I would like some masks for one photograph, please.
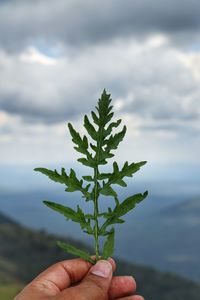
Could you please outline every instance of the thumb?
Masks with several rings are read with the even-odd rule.
[[[101,260],[96,263],[96,265],[92,266],[88,273],[84,278],[81,283],[77,286],[72,288],[71,289],[72,294],[71,295],[73,300],[80,299],[101,300],[107,300],[108,298],[108,291],[111,283],[113,270],[112,272],[112,265],[106,260]]]
[[[111,283],[112,277],[112,266],[109,261],[105,260],[100,260],[90,269],[88,273],[79,286],[79,288],[81,292],[81,294],[85,296],[85,299],[98,300],[104,300],[108,299],[108,291]]]

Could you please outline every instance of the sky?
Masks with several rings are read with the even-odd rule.
[[[47,166],[51,164],[70,163],[80,156],[74,149],[67,126],[68,121],[82,134],[84,134],[83,119],[84,114],[90,115],[91,110],[95,110],[95,106],[104,88],[111,94],[115,119],[122,118],[122,125],[127,124],[127,134],[117,150],[115,159],[121,162],[125,159],[131,162],[145,160],[157,170],[157,165],[165,165],[169,168],[175,164],[200,165],[200,34],[200,2],[196,0],[171,0],[167,1],[139,0],[119,1],[65,0],[10,0],[4,1],[0,0],[0,165],[21,166]]]

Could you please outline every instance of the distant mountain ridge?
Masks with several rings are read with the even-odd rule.
[[[33,231],[13,222],[7,217],[0,213],[0,285],[4,284],[15,283],[20,285],[28,282],[35,276],[45,268],[55,262],[65,259],[73,257],[62,252],[56,245],[55,240],[64,240],[64,238],[57,236],[48,234],[43,231]],[[181,300],[186,299],[195,300],[199,300],[200,290],[200,285],[194,283],[188,280],[183,279],[177,276],[155,271],[154,269],[143,267],[125,262],[126,261],[117,260],[117,274],[133,275],[136,279],[138,284],[138,292],[142,294],[146,299],[151,300]],[[77,240],[67,239],[67,241],[83,249],[88,247]]]
[[[16,222],[12,219],[0,212],[0,225],[3,224],[17,224],[17,222]]]

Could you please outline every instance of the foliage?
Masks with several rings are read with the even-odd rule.
[[[94,236],[96,260],[92,260],[87,252],[77,249],[73,246],[58,242],[59,246],[66,251],[93,263],[97,260],[101,257],[105,259],[112,255],[114,250],[114,239],[115,233],[113,225],[124,222],[122,217],[130,211],[148,195],[147,191],[142,194],[136,194],[120,201],[117,193],[112,185],[119,185],[123,187],[128,186],[124,180],[125,177],[132,177],[147,161],[143,161],[129,164],[127,160],[121,169],[116,161],[113,162],[113,170],[109,173],[100,173],[99,167],[108,163],[108,159],[114,156],[112,151],[118,148],[119,143],[123,140],[126,132],[126,126],[123,126],[122,130],[117,133],[112,134],[113,129],[117,128],[121,123],[121,119],[111,122],[113,115],[110,95],[104,90],[96,106],[97,114],[93,110],[91,113],[93,125],[86,114],[84,117],[84,126],[88,134],[81,137],[79,133],[74,129],[71,123],[67,123],[74,145],[74,149],[84,156],[77,159],[82,164],[93,169],[93,176],[89,175],[82,176],[82,180],[78,178],[76,173],[72,168],[68,174],[63,167],[60,174],[57,170],[51,170],[44,168],[35,168],[34,170],[42,173],[47,176],[52,180],[59,183],[64,184],[66,192],[81,192],[83,198],[87,201],[93,201],[94,206],[94,210],[93,214],[85,214],[79,206],[75,209],[56,203],[49,201],[44,201],[44,204],[65,216],[66,220],[71,220],[80,224],[81,229],[88,234]],[[101,195],[113,197],[115,202],[114,208],[108,207],[108,211],[99,212],[99,198]],[[105,236],[106,238],[102,254],[100,253],[99,244],[99,236]],[[103,220],[100,224],[100,219]]]

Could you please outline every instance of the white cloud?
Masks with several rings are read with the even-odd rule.
[[[80,129],[83,114],[93,110],[104,86],[112,96],[116,118],[121,117],[128,128],[127,136],[119,151],[119,157],[122,161],[125,155],[131,162],[133,155],[135,160],[164,161],[199,160],[199,140],[197,134],[200,129],[200,113],[199,102],[200,90],[198,73],[200,75],[199,53],[185,52],[172,46],[167,36],[159,34],[155,34],[140,42],[131,38],[119,38],[106,44],[96,45],[86,47],[80,51],[73,53],[66,48],[60,57],[50,58],[32,45],[18,54],[9,54],[1,49],[0,56],[0,103],[2,110],[0,114],[1,146],[1,161],[6,162],[15,162],[24,163],[42,161],[70,161],[75,158],[72,146],[69,151],[68,145],[72,145],[66,129],[66,122],[70,121]],[[191,146],[193,154],[191,158]]]

